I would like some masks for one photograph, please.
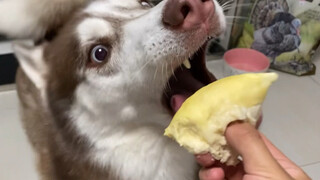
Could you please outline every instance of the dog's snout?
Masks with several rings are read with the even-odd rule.
[[[168,1],[165,7],[163,15],[163,23],[171,27],[178,27],[182,26],[182,28],[188,30],[186,29],[192,28],[196,25],[200,24],[204,22],[208,19],[208,16],[212,14],[214,11],[214,2],[211,0],[168,0]]]

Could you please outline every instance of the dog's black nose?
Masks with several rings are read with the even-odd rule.
[[[163,15],[163,22],[167,25],[173,27],[184,26],[181,28],[191,28],[195,25],[201,24],[207,20],[209,15],[212,15],[214,12],[214,4],[213,0],[168,0],[168,2],[166,3]]]

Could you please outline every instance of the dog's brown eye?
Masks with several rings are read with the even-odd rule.
[[[96,63],[101,63],[107,60],[108,54],[108,48],[102,45],[98,45],[94,47],[91,52],[91,62]]]

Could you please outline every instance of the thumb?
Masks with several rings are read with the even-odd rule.
[[[270,175],[270,176],[282,179],[291,179],[290,177],[277,162],[269,151],[258,131],[251,125],[247,123],[235,122],[229,125],[226,130],[225,134],[228,144],[233,148],[241,155],[243,159],[244,169],[247,174],[256,175],[261,175],[263,176]]]

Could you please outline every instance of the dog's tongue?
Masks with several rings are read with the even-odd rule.
[[[174,95],[171,97],[170,104],[173,111],[175,113],[177,112],[183,103],[188,97],[187,95],[177,94],[175,95]]]

